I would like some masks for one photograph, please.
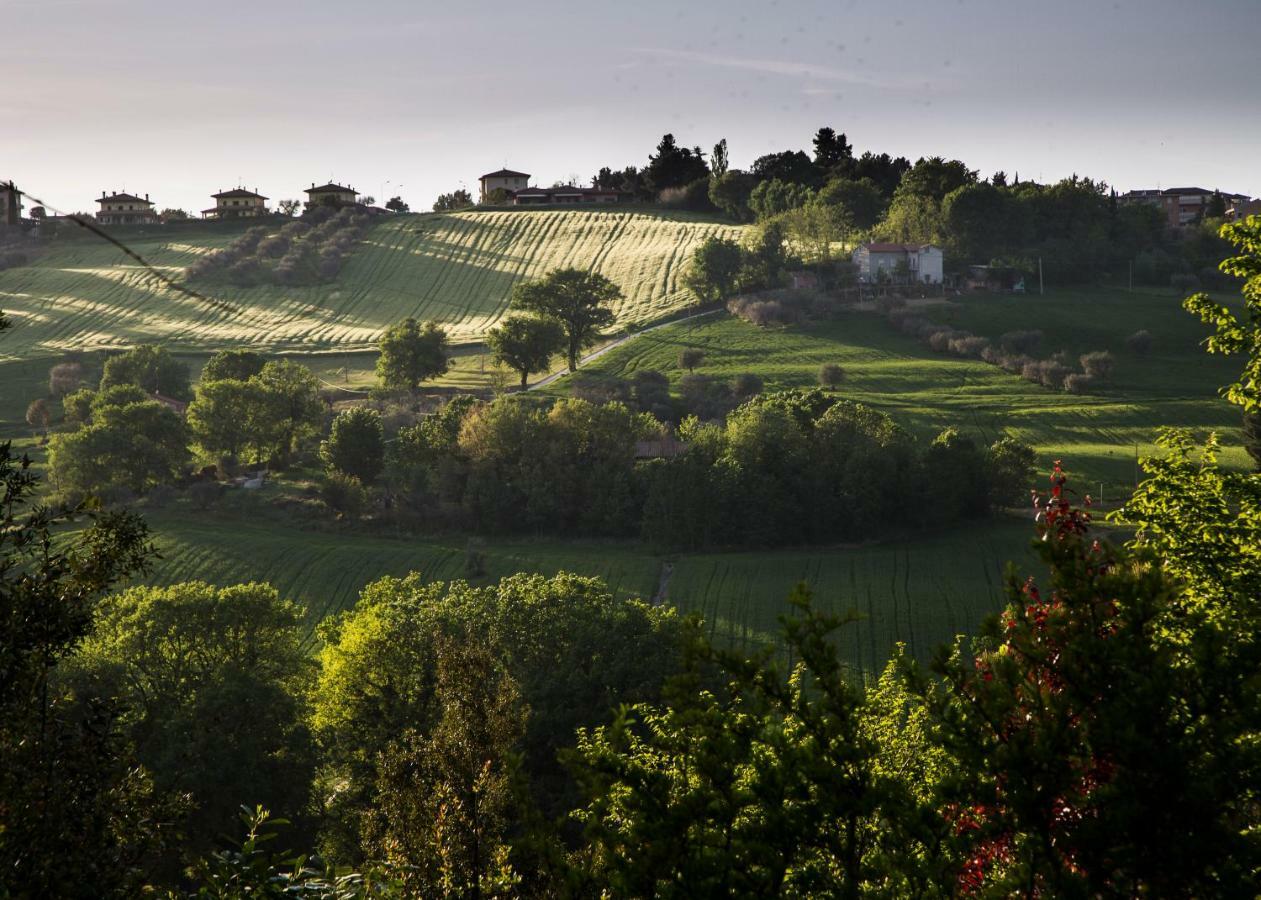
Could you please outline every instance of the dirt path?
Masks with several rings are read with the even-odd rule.
[[[695,314],[661,323],[623,336],[593,352],[579,359],[579,368],[595,360],[635,338],[659,329],[691,321],[722,312],[722,310],[711,310]],[[526,390],[535,390],[548,386],[571,372],[566,368],[551,374],[530,385]]]

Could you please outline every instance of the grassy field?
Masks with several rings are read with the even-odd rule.
[[[62,240],[32,264],[0,273],[0,306],[17,326],[0,343],[0,359],[28,359],[74,350],[116,348],[154,340],[174,351],[208,351],[227,346],[245,346],[276,353],[325,353],[368,349],[387,325],[409,316],[443,322],[457,343],[476,342],[502,314],[512,285],[560,266],[592,267],[620,285],[626,297],[616,310],[621,327],[656,319],[692,302],[679,283],[679,272],[694,246],[709,235],[734,233],[738,229],[689,214],[634,211],[549,210],[469,212],[397,216],[377,221],[335,281],[314,287],[198,287],[199,291],[229,306],[223,309],[173,291],[115,247],[83,236]],[[127,243],[157,268],[178,280],[189,262],[230,242],[237,234],[220,228],[182,231],[168,236],[126,236]]]
[[[1134,486],[1136,454],[1149,455],[1159,426],[1185,426],[1202,435],[1217,430],[1224,443],[1223,463],[1245,467],[1237,411],[1216,396],[1218,388],[1236,377],[1241,361],[1207,356],[1198,345],[1208,330],[1182,310],[1176,296],[1092,290],[1049,294],[1045,297],[975,296],[961,298],[925,314],[991,338],[1014,328],[1042,328],[1045,355],[1063,348],[1075,355],[1092,350],[1111,350],[1117,358],[1116,372],[1109,386],[1083,397],[1045,389],[980,361],[944,356],[897,332],[874,313],[844,313],[838,319],[782,328],[761,329],[729,316],[664,328],[640,337],[592,362],[590,371],[624,378],[641,369],[658,369],[677,383],[684,373],[677,367],[680,350],[697,347],[706,355],[696,372],[726,378],[745,372],[759,375],[768,389],[815,385],[823,363],[840,363],[847,376],[837,395],[878,407],[925,439],[949,424],[958,425],[987,441],[1009,433],[1037,447],[1042,468],[1059,458],[1078,479],[1078,488],[1098,495],[1101,481],[1105,500],[1118,499]],[[1138,328],[1148,328],[1156,338],[1151,355],[1141,359],[1125,350],[1124,338]],[[564,379],[549,390],[559,393],[567,390]]]
[[[850,662],[869,671],[881,667],[896,640],[926,659],[932,648],[974,628],[983,616],[999,608],[1004,562],[1014,560],[1029,567],[1028,546],[1032,533],[1029,521],[1004,520],[966,527],[941,535],[872,545],[749,553],[687,555],[672,559],[667,600],[682,611],[700,613],[716,637],[751,650],[776,640],[778,616],[790,609],[785,601],[797,581],[811,584],[820,608],[838,612],[855,611],[862,618],[843,632],[843,649]],[[158,585],[196,579],[223,585],[253,580],[267,581],[310,610],[312,624],[329,613],[352,605],[363,586],[379,577],[417,571],[434,581],[465,578],[466,538],[398,538],[349,532],[302,530],[237,510],[197,512],[181,506],[144,512],[156,534],[161,557],[147,581]],[[625,542],[489,539],[484,542],[485,575],[472,581],[480,584],[512,573],[572,571],[603,578],[618,596],[654,597],[664,561],[635,544]]]

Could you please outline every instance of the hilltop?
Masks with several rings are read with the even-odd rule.
[[[619,326],[658,319],[693,301],[679,283],[680,270],[695,246],[710,234],[735,234],[739,229],[698,215],[637,210],[500,210],[394,216],[375,222],[335,279],[315,286],[197,287],[230,310],[180,294],[110,244],[83,236],[57,242],[27,266],[0,272],[0,306],[16,325],[4,342],[1,359],[28,358],[75,350],[109,349],[154,340],[181,351],[202,351],[237,345],[270,352],[313,353],[369,349],[386,326],[408,316],[441,321],[457,344],[477,342],[504,312],[512,285],[560,266],[592,267],[620,285],[627,299],[616,309]],[[169,233],[126,236],[126,244],[177,281],[191,262],[230,243],[246,226],[236,230],[196,226]]]

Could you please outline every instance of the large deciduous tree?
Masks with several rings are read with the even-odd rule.
[[[541,279],[520,283],[514,288],[510,305],[512,309],[528,312],[560,323],[566,334],[566,357],[570,372],[576,371],[581,350],[595,343],[600,329],[614,322],[615,316],[611,306],[624,296],[618,286],[599,273],[569,268],[553,270]]]
[[[109,358],[105,362],[100,388],[104,390],[112,386],[128,384],[137,385],[149,394],[157,392],[179,400],[190,400],[191,396],[188,367],[174,359],[166,349],[155,345],[141,345],[129,351]]]
[[[723,300],[731,295],[744,264],[744,254],[739,244],[730,239],[710,236],[694,251],[683,281],[702,301],[714,302]]]
[[[447,332],[435,322],[429,321],[422,324],[410,317],[388,328],[379,341],[379,355],[375,371],[383,387],[390,389],[406,389],[414,392],[422,382],[446,373],[452,364]]]
[[[365,485],[371,485],[381,473],[384,463],[384,433],[380,414],[376,410],[365,407],[356,407],[339,414],[333,421],[328,439],[321,444],[320,455],[328,468],[359,479]]]
[[[520,375],[520,386],[523,391],[527,388],[530,374],[547,371],[553,357],[562,350],[566,342],[565,329],[557,320],[525,315],[508,316],[501,325],[491,329],[487,334],[487,344],[496,359]]]

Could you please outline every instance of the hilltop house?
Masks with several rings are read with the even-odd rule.
[[[16,225],[20,224],[22,205],[22,192],[16,188],[12,181],[6,182],[0,181],[0,225]]]
[[[102,225],[139,225],[158,224],[159,217],[147,193],[143,198],[124,192],[116,192],[107,196],[103,190],[100,198],[95,201],[100,207],[94,218]]]
[[[886,280],[931,284],[941,284],[943,276],[943,254],[940,248],[927,244],[885,243],[876,242],[862,245],[853,251],[852,258],[857,267],[859,280],[867,284]]]
[[[358,202],[358,195],[353,187],[333,183],[317,186],[313,182],[310,188],[303,191],[309,196],[305,204],[307,209],[326,206],[333,207],[355,206]]]
[[[479,177],[480,189],[480,197],[479,202],[486,203],[492,193],[498,190],[503,190],[509,193],[527,188],[531,175],[506,169],[502,169]]]
[[[1162,211],[1170,228],[1183,227],[1201,219],[1208,204],[1217,192],[1197,187],[1176,187],[1162,190],[1154,189],[1132,190],[1121,196],[1118,201],[1123,205],[1143,203],[1155,206]],[[1249,199],[1246,195],[1226,193],[1220,193],[1226,208],[1247,203]]]
[[[211,196],[216,202],[214,207],[202,211],[203,218],[222,219],[259,217],[270,214],[265,204],[268,198],[258,193],[239,188],[217,193]]]
[[[622,199],[622,193],[616,190],[567,186],[561,186],[550,188],[527,188],[511,192],[512,203],[516,206],[554,204],[600,204],[617,203]]]

